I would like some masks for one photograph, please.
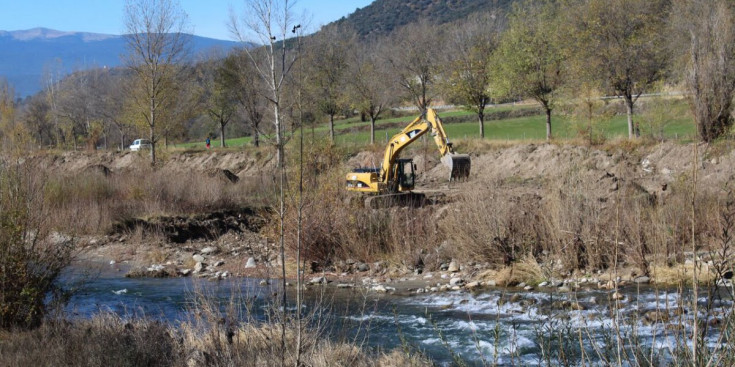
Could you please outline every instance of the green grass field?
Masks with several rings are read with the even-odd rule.
[[[628,136],[626,115],[617,115],[611,118],[594,122],[591,127],[587,124],[576,122],[566,115],[552,115],[552,134],[555,139],[568,139],[589,136],[590,130],[597,138],[612,139]],[[492,140],[545,140],[545,115],[534,116],[485,121],[485,138]],[[686,104],[679,102],[672,107],[673,115],[678,116],[659,128],[652,128],[644,116],[634,115],[634,120],[640,122],[641,135],[657,138],[675,139],[687,141],[695,138],[696,130],[693,122],[686,112]],[[352,118],[335,121],[336,143],[341,144],[368,144],[370,140],[369,122],[361,122],[357,116]],[[438,111],[439,117],[463,117],[463,120],[473,122],[445,123],[445,128],[450,139],[466,139],[479,137],[479,125],[473,113],[465,110],[453,110],[449,111]],[[382,144],[416,117],[414,115],[377,120],[376,125],[376,143]],[[241,147],[251,143],[252,137],[241,137],[226,140],[227,146],[231,148]],[[534,108],[528,105],[518,106],[508,105],[488,108],[486,113]],[[324,123],[313,128],[314,135],[319,139],[329,135],[328,124]],[[176,147],[189,149],[204,148],[204,142],[176,144]],[[310,137],[312,133],[312,127],[305,127],[305,136]],[[211,142],[215,149],[219,149],[219,141],[215,139]]]

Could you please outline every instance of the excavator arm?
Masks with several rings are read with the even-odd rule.
[[[399,160],[400,152],[406,147],[428,132],[430,132],[439,150],[442,163],[450,168],[450,180],[465,178],[470,174],[470,156],[462,154],[458,154],[453,151],[452,143],[448,139],[441,120],[433,109],[428,109],[425,113],[415,119],[400,132],[390,139],[386,148],[380,169],[359,169],[347,175],[347,186],[349,190],[356,191],[383,193],[410,191],[413,187],[413,182],[409,185],[402,185],[399,176],[407,171],[403,164],[412,164],[410,160]]]
[[[469,175],[471,161],[468,155],[454,153],[452,144],[449,140],[444,129],[443,123],[434,110],[429,108],[425,113],[415,119],[400,132],[391,138],[384,154],[384,158],[381,167],[381,175],[382,181],[387,182],[392,181],[392,170],[402,150],[426,133],[430,131],[435,143],[438,147],[442,163],[450,168],[450,180],[465,178]]]

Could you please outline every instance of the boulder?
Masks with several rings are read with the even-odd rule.
[[[200,261],[201,262],[197,262],[194,268],[194,273],[196,274],[200,273],[206,269],[206,264]]]
[[[205,260],[203,256],[199,254],[196,254],[192,256],[192,257],[194,261],[200,263],[204,261]]]
[[[201,254],[206,255],[210,255],[215,253],[218,251],[217,248],[209,246],[210,247],[206,247],[200,251]]]
[[[375,272],[379,272],[385,269],[384,264],[382,261],[378,261],[374,263],[373,264],[373,268]]]
[[[327,284],[328,282],[326,278],[322,276],[318,276],[320,277],[315,277],[310,280],[309,283],[310,284]]]
[[[256,267],[256,263],[254,258],[253,257],[249,257],[245,265],[245,268],[254,268]]]
[[[370,270],[369,264],[363,263],[362,262],[357,265],[357,270],[361,272],[365,272]]]
[[[387,288],[384,286],[379,284],[372,287],[372,290],[376,292],[383,293],[387,292]]]
[[[447,268],[447,271],[452,272],[457,272],[460,270],[460,266],[459,265],[456,261],[452,260],[449,264]]]
[[[652,310],[647,312],[643,315],[643,320],[645,324],[663,323],[668,322],[670,317],[668,313],[664,311],[656,310]]]
[[[452,286],[460,286],[464,284],[465,282],[462,278],[456,277],[452,277],[449,283]]]
[[[465,287],[466,289],[471,290],[479,287],[480,286],[480,282],[476,281],[474,281],[466,284]]]
[[[638,276],[633,279],[633,282],[637,284],[649,284],[651,279],[647,276]]]

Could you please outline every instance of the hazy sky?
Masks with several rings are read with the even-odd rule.
[[[65,31],[80,31],[96,33],[121,34],[125,30],[122,23],[124,0],[0,0],[0,30],[11,31],[42,27]],[[191,23],[195,34],[206,37],[221,39],[231,39],[227,26],[231,6],[240,14],[244,8],[244,0],[179,0]],[[314,31],[321,25],[326,24],[354,12],[356,8],[361,8],[371,3],[373,0],[298,0],[295,6],[296,15],[306,14],[311,20],[311,27]]]

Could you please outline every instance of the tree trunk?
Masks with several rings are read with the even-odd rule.
[[[253,134],[253,144],[256,148],[259,147],[259,134],[257,130],[258,129],[256,129]]]
[[[372,146],[375,142],[375,117],[371,115],[370,118],[370,127],[371,127],[370,131],[371,131],[370,143]]]
[[[225,124],[222,124],[221,122],[220,127],[221,143],[221,147],[224,148],[225,146]]]
[[[633,110],[634,106],[632,97],[625,95],[624,98],[626,107],[627,119],[629,135],[629,139],[640,136],[640,131],[634,123],[633,118]]]
[[[479,112],[478,113],[478,118],[480,134],[480,138],[483,139],[485,138],[484,116],[484,109]]]
[[[546,106],[545,110],[546,116],[546,141],[550,141],[552,137],[551,116],[552,110]]]
[[[156,159],[156,155],[155,132],[155,124],[156,120],[155,107],[155,99],[151,96],[150,101],[149,111],[150,115],[149,126],[150,130],[149,137],[151,144],[151,155],[150,153],[151,161],[151,165],[155,167]]]
[[[156,152],[155,135],[153,126],[150,126],[150,129],[149,138],[151,142],[151,151],[150,155],[151,159],[151,165],[154,166],[156,161]]]
[[[329,117],[330,117],[329,121],[330,133],[330,140],[333,144],[335,140],[334,125],[334,114],[330,114]]]

